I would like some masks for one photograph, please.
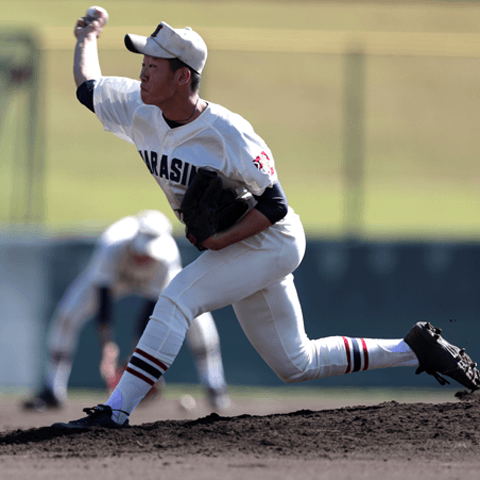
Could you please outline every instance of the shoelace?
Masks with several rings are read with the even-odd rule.
[[[83,409],[83,412],[90,416],[97,416],[106,413],[108,413],[108,409],[102,407],[96,406],[92,407],[88,407]],[[111,409],[110,407],[110,411],[114,411],[123,413],[129,416],[129,413],[121,410],[119,409]]]
[[[88,415],[96,415],[104,413],[108,410],[107,408],[103,408],[98,406],[93,406],[95,407],[88,407],[83,409],[83,413],[84,412]]]

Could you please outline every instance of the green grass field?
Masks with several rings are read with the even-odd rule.
[[[272,148],[282,184],[292,206],[301,215],[309,235],[340,237],[345,233],[344,212],[344,119],[345,52],[364,43],[373,42],[365,63],[365,114],[363,207],[359,233],[366,238],[382,237],[480,239],[480,166],[478,161],[480,113],[480,58],[463,35],[477,35],[480,22],[480,5],[442,2],[390,2],[196,1],[142,1],[132,2],[105,0],[100,4],[110,12],[110,21],[99,42],[103,74],[137,77],[142,57],[128,53],[121,44],[124,33],[149,34],[162,19],[176,27],[190,25],[204,35],[210,50],[202,88],[202,97],[224,105],[246,117]],[[142,163],[134,147],[103,131],[99,121],[76,101],[72,75],[73,25],[90,4],[74,0],[0,0],[1,22],[7,27],[35,28],[42,37],[42,83],[46,137],[45,228],[54,231],[96,231],[121,216],[146,208],[159,208],[174,218],[162,193]],[[6,206],[10,176],[15,175],[14,161],[5,155],[0,170],[0,198]],[[445,54],[432,53],[431,37],[446,35]],[[327,39],[312,46],[308,40],[316,31]],[[390,50],[376,54],[388,38]],[[3,135],[4,152],[9,152],[8,139]],[[409,42],[415,33],[413,51]],[[381,43],[376,33],[384,32]]]

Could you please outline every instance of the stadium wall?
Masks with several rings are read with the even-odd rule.
[[[479,320],[480,304],[480,244],[447,242],[432,243],[408,242],[342,242],[313,239],[308,241],[305,259],[295,273],[295,280],[304,311],[306,330],[310,338],[332,335],[342,335],[385,338],[401,338],[416,321],[427,320],[442,328],[450,341],[466,348],[474,360],[480,358],[480,324]],[[70,283],[86,265],[94,248],[95,238],[69,238],[23,243],[6,242],[0,245],[3,320],[1,330],[3,366],[0,381],[1,386],[26,386],[34,388],[40,380],[45,358],[44,347],[51,314]],[[226,378],[230,384],[275,386],[283,384],[263,361],[246,339],[230,306],[214,312],[221,339]],[[424,386],[435,385],[433,377],[417,376],[408,367],[358,373],[306,383],[330,386]],[[94,323],[90,321],[82,332],[69,386],[79,388],[99,388],[103,386],[98,370],[100,356]],[[127,356],[132,352],[133,321],[140,303],[137,297],[122,299],[115,307],[115,328],[122,355]],[[198,379],[189,350],[185,345],[165,378],[167,382],[197,383]],[[183,239],[178,240],[185,266],[195,259],[198,252]]]

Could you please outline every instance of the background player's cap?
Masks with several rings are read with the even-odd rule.
[[[147,255],[160,261],[164,256],[165,243],[163,237],[166,234],[171,235],[173,228],[171,223],[165,215],[158,211],[154,210],[147,210],[138,213],[136,216],[138,224],[138,230],[130,245],[130,250],[137,255]]]
[[[149,37],[131,34],[127,34],[124,39],[125,45],[127,49],[135,53],[139,53],[155,57],[168,59],[177,58],[197,72],[201,73],[205,65],[207,54],[207,47],[200,35],[195,32],[189,27],[182,29],[175,29],[166,23],[162,21],[157,27],[154,33]]]

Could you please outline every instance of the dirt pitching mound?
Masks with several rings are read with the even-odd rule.
[[[143,424],[124,429],[112,430],[98,427],[72,432],[47,427],[8,431],[0,435],[0,455],[20,455],[28,453],[30,458],[112,457],[128,455],[157,455],[161,452],[176,456],[194,455],[225,456],[244,454],[267,458],[294,456],[298,458],[322,458],[387,459],[410,460],[427,456],[429,460],[454,461],[458,462],[478,454],[480,439],[480,395],[461,393],[456,395],[461,401],[438,404],[416,403],[404,404],[392,401],[373,406],[363,406],[317,411],[303,410],[291,413],[261,416],[247,415],[224,417],[214,414],[191,421],[169,420]]]

